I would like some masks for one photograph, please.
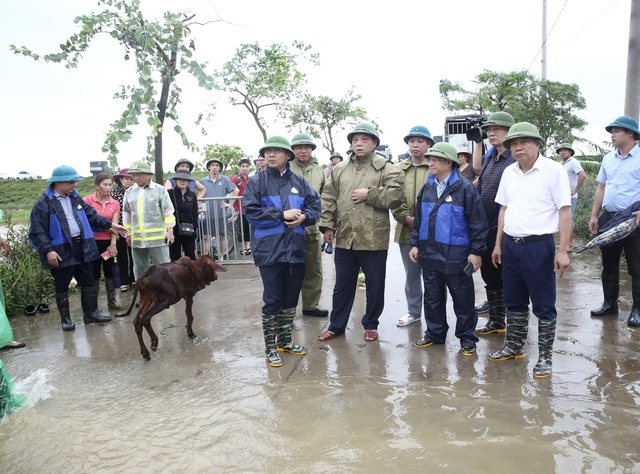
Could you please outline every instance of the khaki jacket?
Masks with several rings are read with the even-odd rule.
[[[404,185],[405,199],[403,204],[392,211],[393,216],[397,222],[394,242],[401,244],[405,244],[409,243],[411,236],[411,229],[406,225],[404,220],[406,216],[415,216],[415,207],[418,194],[421,189],[427,181],[429,174],[429,165],[426,159],[418,166],[414,166],[412,158],[410,157],[398,164],[404,179]]]
[[[289,165],[292,172],[304,178],[316,192],[320,196],[321,196],[325,186],[326,179],[323,171],[315,157],[311,157],[307,166],[303,166],[297,159],[290,161]],[[308,234],[316,234],[320,231],[316,225],[306,227]]]
[[[339,163],[332,171],[322,194],[322,214],[318,225],[322,233],[326,229],[338,229],[334,246],[338,248],[370,251],[387,250],[389,245],[390,227],[389,209],[398,208],[404,201],[404,196],[402,176],[399,168],[372,152],[358,161],[354,155],[347,161]],[[355,205],[351,199],[352,192],[359,188],[367,188],[369,192],[367,201]]]

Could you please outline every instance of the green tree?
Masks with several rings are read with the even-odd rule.
[[[306,75],[299,70],[298,63],[318,64],[318,54],[310,52],[311,46],[295,41],[292,45],[291,51],[287,46],[280,44],[273,44],[263,49],[258,43],[244,44],[239,47],[232,59],[223,65],[222,69],[214,74],[221,82],[220,88],[229,93],[230,104],[245,107],[252,117],[262,136],[264,142],[267,138],[266,123],[264,115],[265,109],[274,108],[282,117],[286,117],[291,104],[297,102],[303,94],[301,88],[306,82]]]
[[[306,93],[302,101],[292,106],[289,111],[289,118],[291,122],[290,128],[296,128],[322,141],[322,146],[331,153],[335,151],[335,135],[352,123],[368,120],[366,110],[356,104],[361,98],[352,87],[347,93],[344,98],[337,101],[327,96],[314,96]]]
[[[229,172],[234,173],[239,169],[238,163],[241,158],[250,158],[244,153],[240,147],[218,144],[209,144],[204,147],[203,151],[204,159],[202,163],[198,163],[196,167],[199,171],[200,167],[204,168],[206,162],[214,158],[219,160],[225,164],[225,175]]]
[[[124,48],[124,60],[134,59],[138,82],[134,85],[123,85],[114,97],[128,101],[125,109],[119,119],[113,122],[101,151],[107,153],[112,167],[117,167],[118,143],[131,139],[132,127],[139,124],[140,116],[144,116],[151,131],[148,141],[149,160],[155,161],[155,173],[157,182],[163,182],[162,141],[166,117],[174,122],[174,131],[180,135],[183,145],[192,150],[196,147],[186,136],[178,119],[177,106],[180,101],[181,88],[175,83],[176,76],[182,71],[186,71],[197,79],[199,86],[209,90],[214,87],[214,79],[205,73],[205,65],[193,59],[194,46],[190,26],[195,15],[188,16],[183,13],[165,12],[162,21],[148,21],[140,10],[140,0],[98,0],[98,5],[104,7],[102,11],[76,17],[74,21],[82,29],[59,46],[61,51],[42,56],[25,47],[9,46],[14,53],[38,60],[42,58],[47,62],[63,63],[68,68],[76,68],[83,54],[89,47],[92,40],[100,33],[107,34]]]
[[[470,90],[458,83],[445,79],[440,81],[439,91],[444,109],[451,112],[487,114],[494,111],[503,110],[512,114],[516,122],[527,121],[537,126],[549,149],[553,150],[556,144],[567,141],[572,142],[576,139],[574,131],[583,131],[588,122],[577,116],[577,112],[586,108],[586,102],[581,93],[577,84],[566,84],[558,82],[541,80],[527,71],[516,71],[503,73],[485,70],[472,81],[477,86]]]

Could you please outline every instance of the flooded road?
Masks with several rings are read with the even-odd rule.
[[[152,323],[161,340],[149,363],[141,359],[131,316],[98,326],[82,325],[78,296],[73,296],[76,332],[62,333],[55,309],[50,315],[12,317],[15,338],[27,342],[27,348],[0,353],[28,404],[0,424],[0,471],[8,473],[50,473],[353,472],[420,472],[529,473],[640,473],[640,333],[628,330],[626,320],[631,304],[630,282],[625,274],[621,290],[620,315],[599,319],[589,317],[589,310],[602,302],[597,254],[573,255],[571,268],[558,285],[559,318],[552,377],[534,380],[531,373],[537,359],[537,327],[532,317],[526,360],[489,362],[486,354],[503,346],[503,335],[482,337],[476,357],[462,357],[452,328],[446,344],[418,350],[411,345],[424,331],[424,323],[398,329],[394,322],[405,313],[404,276],[396,244],[389,253],[385,309],[381,319],[379,343],[365,343],[360,322],[364,309],[364,291],[359,290],[346,336],[322,344],[315,338],[327,326],[327,319],[296,316],[293,339],[310,349],[306,357],[285,354],[282,369],[265,366],[260,316],[262,287],[256,267],[236,265],[194,299],[196,341],[187,339],[183,302],[154,317]],[[325,282],[322,305],[330,309],[334,274],[332,257],[324,254]],[[478,299],[485,298],[480,275],[475,276]],[[453,328],[455,319],[449,302],[449,323]]]

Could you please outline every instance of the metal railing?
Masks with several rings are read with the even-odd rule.
[[[241,252],[245,249],[244,230],[244,223],[240,213],[234,209],[234,204],[237,200],[242,208],[242,196],[228,196],[219,198],[205,197],[198,200],[199,209],[198,226],[198,235],[196,243],[196,251],[197,255],[207,254],[226,264],[253,264],[252,255],[245,255]]]

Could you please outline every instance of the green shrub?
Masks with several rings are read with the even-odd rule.
[[[28,239],[28,228],[22,225],[13,225],[10,212],[5,212],[5,222],[7,226],[6,239],[10,247],[10,256],[0,258],[0,273],[4,290],[7,315],[12,316],[22,314],[26,306],[52,302],[55,295],[54,283],[50,271],[43,268],[40,258],[31,245]]]

